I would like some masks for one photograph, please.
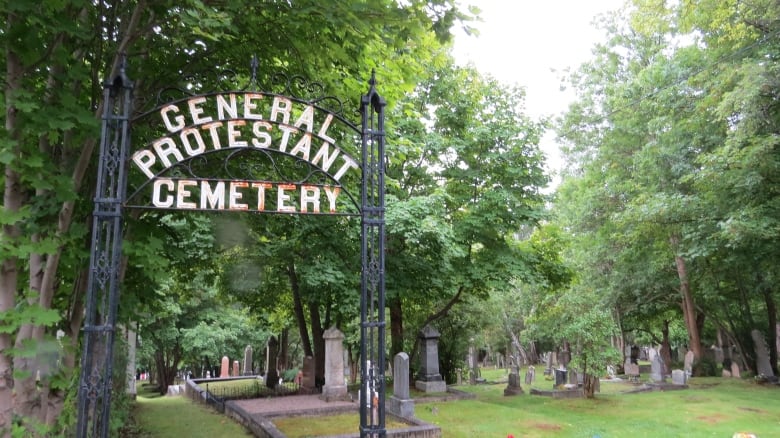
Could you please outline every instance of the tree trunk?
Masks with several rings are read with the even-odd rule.
[[[595,398],[595,393],[600,390],[600,385],[599,376],[590,374],[585,374],[583,380],[583,397],[591,399]]]
[[[300,293],[300,289],[294,263],[291,261],[288,266],[287,271],[293,297],[294,311],[301,341],[302,347],[304,352],[304,356],[308,356],[315,357],[306,322],[306,319]]]
[[[663,373],[666,375],[671,373],[671,367],[672,363],[671,354],[671,347],[669,337],[669,321],[664,319],[662,327],[662,339],[661,346],[659,354],[660,354],[663,361],[664,367]]]
[[[394,358],[396,354],[402,352],[404,347],[403,318],[401,300],[397,297],[387,300],[387,304],[390,312],[391,344],[390,357]]]
[[[309,303],[309,309],[313,341],[315,365],[315,382],[320,382],[320,384],[324,384],[325,360],[325,341],[323,337],[324,331],[321,322],[319,307],[316,303]]]
[[[701,344],[700,335],[694,301],[687,274],[686,262],[682,257],[678,255],[677,249],[679,242],[679,237],[673,235],[670,240],[673,249],[675,253],[675,260],[678,276],[680,283],[680,291],[682,298],[681,306],[689,339],[689,348],[694,354],[695,360],[700,360],[703,356],[703,352]]]
[[[767,311],[768,321],[767,337],[770,363],[775,376],[779,375],[777,364],[778,360],[777,341],[777,307],[769,287],[763,287],[763,293]]]

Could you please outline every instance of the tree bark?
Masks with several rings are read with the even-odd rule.
[[[10,353],[13,347],[13,335],[4,331],[0,335],[0,433],[10,435],[10,428],[6,433],[6,428],[12,424],[14,405],[13,359]],[[11,139],[13,156],[18,157],[20,148],[16,119],[16,108],[12,97],[21,89],[22,65],[20,60],[9,43],[6,47],[5,98],[5,129]],[[18,259],[14,256],[4,258],[0,270],[0,312],[10,312],[16,307],[16,292],[18,288]],[[4,174],[4,198],[3,206],[6,214],[13,215],[20,211],[23,199],[21,188],[20,176],[11,164],[6,164]],[[22,234],[18,222],[4,224],[2,228],[2,239],[13,246]],[[6,18],[6,28],[12,28],[17,18],[14,14],[9,14]]]
[[[390,357],[394,358],[396,354],[402,352],[404,347],[403,318],[402,307],[400,298],[396,297],[388,300],[387,303],[389,308],[391,325],[391,346]]]
[[[763,292],[768,318],[767,336],[770,364],[775,376],[779,375],[777,364],[778,360],[777,341],[777,307],[769,287],[764,287]]]
[[[689,339],[689,348],[694,354],[695,359],[699,360],[703,357],[703,353],[697,319],[695,305],[687,273],[686,262],[678,253],[677,249],[679,242],[679,237],[671,236],[670,242],[675,253],[675,260],[678,276],[680,283],[680,291],[682,298],[681,306]]]
[[[291,260],[287,268],[288,278],[289,278],[293,299],[293,308],[301,340],[304,356],[309,356],[314,357],[314,353],[306,322],[306,320],[303,305],[300,294],[299,284],[294,264]]]

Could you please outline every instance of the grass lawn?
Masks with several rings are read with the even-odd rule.
[[[171,397],[164,397],[154,392],[153,388],[146,384],[140,384],[138,390],[138,394],[133,413],[136,428],[128,435],[134,438],[182,437],[195,438],[244,437],[254,436],[237,423],[225,416],[204,405],[195,403],[183,396]]]
[[[780,388],[757,385],[748,380],[713,378],[694,378],[687,390],[624,394],[634,386],[624,383],[601,383],[602,391],[595,400],[575,399],[557,399],[529,395],[529,385],[522,385],[527,394],[513,397],[502,396],[506,383],[461,386],[457,388],[477,395],[476,399],[442,402],[426,402],[415,407],[415,414],[423,420],[441,426],[444,438],[494,437],[503,438],[510,434],[519,437],[730,437],[737,432],[751,432],[762,438],[780,436]],[[240,426],[202,406],[197,405],[182,397],[147,398],[139,394],[137,406],[138,421],[146,434],[140,437],[223,437],[248,436]],[[355,432],[359,421],[358,414],[345,414],[331,417],[311,417],[277,421],[276,426],[290,437],[308,437]],[[490,382],[505,378],[505,372],[485,370],[482,375]],[[548,390],[553,386],[537,372],[537,380],[531,387]],[[394,427],[388,422],[388,430]],[[299,429],[305,423],[306,429]]]

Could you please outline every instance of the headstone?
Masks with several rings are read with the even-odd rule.
[[[736,362],[732,361],[731,366],[731,377],[736,378],[741,378],[739,365]]]
[[[403,418],[414,418],[414,401],[410,399],[409,362],[409,358],[406,352],[401,352],[395,355],[393,368],[394,388],[394,393],[390,398],[390,402],[388,407],[390,412]]]
[[[559,357],[560,368],[566,370],[571,359],[571,354],[568,347],[568,343],[564,343],[564,347],[563,348],[560,352]]]
[[[681,346],[677,348],[677,360],[679,361],[683,361],[688,350],[685,347]]]
[[[266,360],[265,381],[266,387],[273,389],[277,387],[279,382],[279,375],[277,367],[278,353],[278,347],[279,347],[277,339],[273,336],[271,336],[268,341],[266,347]]]
[[[729,370],[723,369],[722,372],[722,377],[726,378],[730,378],[731,376],[731,372]]]
[[[751,331],[751,336],[755,347],[756,359],[757,374],[769,378],[774,377],[774,373],[771,366],[767,344],[762,333],[758,330],[755,329]]]
[[[675,385],[685,385],[686,381],[686,375],[684,370],[676,369],[672,371],[672,383]]]
[[[232,368],[232,376],[234,377],[239,376],[240,365],[238,360],[234,360]]]
[[[569,384],[576,385],[580,383],[579,373],[575,370],[573,369],[569,371]]]
[[[724,353],[722,348],[718,347],[713,347],[714,354],[716,363],[720,364],[723,363],[724,359]]]
[[[508,382],[507,386],[504,391],[504,396],[512,396],[516,395],[523,394],[523,390],[520,384],[519,377],[519,370],[517,366],[512,366],[512,369],[508,377]]]
[[[649,348],[647,351],[646,356],[646,360],[650,361],[652,363],[657,355],[658,354],[656,350],[653,348]]]
[[[301,382],[302,392],[307,393],[314,393],[316,388],[315,375],[315,362],[313,356],[306,356],[303,360],[302,373],[302,377]]]
[[[469,377],[469,385],[475,385],[479,374],[477,355],[476,348],[474,344],[474,338],[470,338],[468,357]]]
[[[456,369],[457,381],[457,385],[462,385],[463,383],[462,370],[463,369],[460,368]]]
[[[229,360],[227,356],[224,356],[221,361],[220,376],[220,378],[225,378],[229,377]]]
[[[552,354],[553,353],[549,352],[546,354],[545,361],[545,366],[544,375],[551,375],[552,373]]]
[[[551,364],[553,367],[559,365],[557,352],[553,351],[551,353],[550,351],[551,360]]]
[[[447,388],[446,383],[443,379],[439,371],[438,344],[438,340],[440,336],[439,332],[431,326],[427,326],[419,333],[420,351],[420,368],[415,383],[415,387],[420,390],[426,392],[446,392]],[[473,364],[477,365],[477,357],[475,353],[472,356]]]
[[[693,351],[688,351],[685,353],[684,360],[684,371],[689,378],[692,374],[692,370],[693,364],[695,357]]]
[[[563,369],[554,369],[554,388],[558,388],[566,384],[567,374],[567,370]]]
[[[632,345],[631,348],[631,355],[630,355],[632,363],[636,364],[638,363],[639,353],[639,347],[635,345]]]
[[[647,360],[652,362],[652,357],[656,354],[655,349],[651,348],[641,347],[643,348],[640,348],[638,360]]]
[[[630,381],[638,381],[640,375],[639,368],[639,364],[631,363],[629,358],[624,366],[624,371],[626,375]]]
[[[530,385],[535,379],[535,370],[534,366],[529,366],[527,370],[526,369],[525,380],[525,384]]]
[[[665,381],[663,370],[664,370],[664,366],[662,358],[660,354],[656,354],[651,364],[651,368],[650,379],[654,382],[659,383]]]
[[[253,361],[252,355],[253,353],[251,345],[246,345],[244,352],[244,358],[243,375],[250,375],[254,374],[253,371],[253,365],[252,367]]]
[[[333,327],[325,331],[323,335],[325,342],[325,383],[320,398],[326,401],[345,400],[349,399],[347,388],[344,378],[343,342],[344,335],[338,328]]]
[[[609,379],[615,379],[616,374],[615,369],[616,368],[612,365],[610,364],[606,366],[607,371],[607,375]]]

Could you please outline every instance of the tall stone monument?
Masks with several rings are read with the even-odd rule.
[[[394,386],[394,393],[390,398],[390,402],[388,408],[391,413],[403,418],[414,418],[414,402],[410,397],[409,366],[409,358],[406,352],[401,352],[395,355],[393,368]]]
[[[436,329],[430,326],[426,326],[420,333],[419,338],[421,348],[420,359],[420,369],[415,383],[415,387],[420,390],[426,392],[447,392],[447,386],[439,371],[438,346],[438,341],[440,334]]]
[[[251,346],[247,345],[244,352],[243,373],[245,376],[254,374],[253,369],[253,351]]]
[[[267,342],[266,351],[265,383],[267,387],[273,389],[277,387],[279,383],[279,375],[277,365],[279,345],[277,339],[272,335]]]
[[[220,374],[219,378],[225,378],[229,377],[229,359],[227,356],[223,356],[221,363]]]
[[[345,400],[349,399],[347,388],[344,379],[344,373],[343,344],[344,334],[334,327],[325,331],[323,335],[325,342],[325,381],[320,398],[326,401]]]

